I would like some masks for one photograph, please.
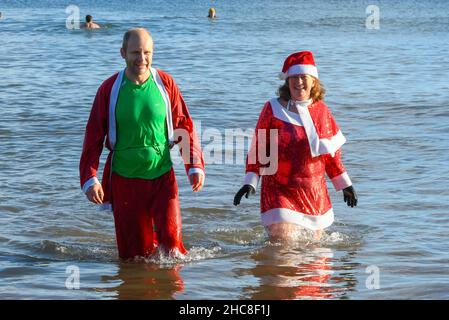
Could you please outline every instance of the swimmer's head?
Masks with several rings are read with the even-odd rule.
[[[93,17],[90,15],[86,15],[85,19],[87,23],[93,22],[92,21]]]
[[[210,18],[214,18],[216,13],[215,9],[214,8],[210,8],[209,10],[209,14],[208,17]]]

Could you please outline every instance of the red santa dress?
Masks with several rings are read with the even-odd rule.
[[[291,105],[297,108],[297,113],[288,110],[280,104],[279,99],[275,98],[265,103],[256,126],[255,133],[247,159],[245,184],[250,184],[256,188],[260,177],[262,177],[260,204],[262,222],[264,226],[282,222],[293,223],[311,230],[321,230],[331,225],[334,220],[334,215],[326,184],[325,173],[329,177],[337,191],[344,189],[352,184],[341,160],[341,147],[346,140],[339,128],[330,111],[324,102],[310,100],[306,103],[296,102]],[[269,155],[269,162],[264,158],[266,150],[276,151]],[[270,141],[270,130],[272,134]],[[271,146],[274,142],[275,148]]]

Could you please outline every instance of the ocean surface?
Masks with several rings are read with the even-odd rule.
[[[0,299],[412,299],[449,299],[449,1],[435,1],[265,1],[161,1],[22,1],[0,0],[0,41]],[[152,31],[155,47],[153,65],[170,73],[179,85],[197,126],[205,150],[222,147],[220,157],[207,156],[207,174],[205,188],[198,195],[191,192],[182,163],[175,164],[180,191],[184,242],[190,253],[183,259],[157,256],[145,261],[124,264],[118,261],[112,214],[88,202],[79,187],[78,166],[85,126],[96,90],[103,80],[124,67],[119,51],[123,34],[129,27],[142,26]],[[290,245],[270,243],[260,222],[258,195],[243,200],[239,207],[232,206],[233,198],[244,178],[244,148],[226,140],[226,132],[253,129],[264,102],[275,96],[280,81],[276,78],[287,55],[300,50],[313,50],[321,79],[327,90],[326,100],[348,141],[343,148],[344,163],[359,195],[359,206],[349,209],[329,183],[336,219],[321,241],[314,241],[306,234]],[[105,28],[93,31],[69,29],[72,3],[79,8],[80,20],[88,13]],[[371,28],[370,17],[369,5],[377,5],[380,15],[378,29]],[[218,19],[210,21],[206,16],[210,6],[216,7]]]

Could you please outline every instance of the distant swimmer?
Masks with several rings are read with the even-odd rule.
[[[208,18],[214,19],[218,17],[216,17],[216,12],[214,8],[211,8],[209,9]]]
[[[90,29],[95,29],[102,28],[97,23],[93,22],[93,17],[90,15],[86,15],[86,22],[83,27],[83,28]]]

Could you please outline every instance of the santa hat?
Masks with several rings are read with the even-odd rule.
[[[314,76],[316,78],[318,78],[318,71],[313,58],[312,52],[308,51],[302,51],[290,55],[286,59],[284,63],[282,71],[279,75],[280,79],[284,80],[291,76],[301,74],[306,74]]]

